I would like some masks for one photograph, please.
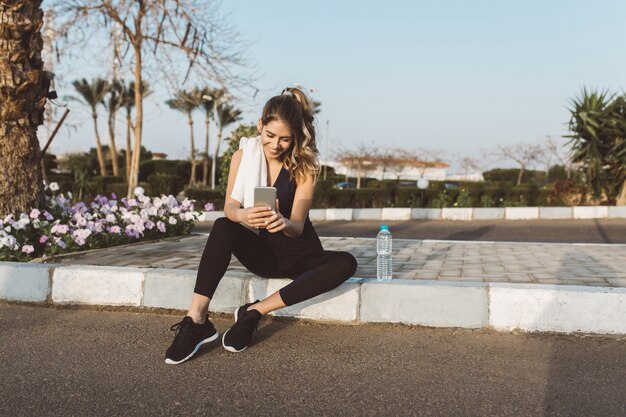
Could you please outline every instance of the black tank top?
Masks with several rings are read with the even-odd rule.
[[[284,271],[289,269],[298,263],[301,258],[313,253],[323,252],[323,248],[316,232],[307,214],[302,234],[295,238],[287,236],[282,232],[270,233],[263,229],[260,230],[260,236],[266,238],[277,258],[279,268]],[[283,166],[273,185],[277,190],[277,197],[279,201],[279,210],[283,217],[290,219],[297,185],[295,180],[290,178],[289,173]]]

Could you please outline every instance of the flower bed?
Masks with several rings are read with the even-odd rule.
[[[97,195],[91,203],[78,202],[73,204],[71,193],[57,193],[58,185],[52,182],[47,190],[45,210],[33,209],[28,213],[21,213],[17,219],[12,214],[0,221],[0,261],[14,261],[25,262],[39,257],[48,258],[60,254],[114,246],[146,240],[189,234],[199,215],[194,209],[194,200],[185,199],[181,204],[171,195],[151,198],[140,194],[134,199],[123,198],[119,201],[114,193],[110,199],[104,196]]]

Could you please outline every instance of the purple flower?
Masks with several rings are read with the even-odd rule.
[[[133,225],[127,225],[125,229],[125,232],[126,236],[133,237],[137,239],[138,239],[141,237],[141,233],[138,229],[138,228]]]
[[[81,246],[85,244],[85,240],[92,234],[91,230],[87,229],[77,229],[72,233],[72,237],[75,243]]]
[[[147,220],[144,225],[146,229],[151,230],[155,225],[155,223],[150,220]]]
[[[166,231],[166,226],[164,222],[162,221],[158,221],[157,224],[157,228],[158,228],[160,232],[165,233]]]
[[[29,254],[34,252],[34,247],[31,245],[24,245],[22,248],[22,252]]]
[[[121,234],[121,228],[119,226],[115,225],[114,226],[108,227],[107,230],[111,233],[117,234]]]
[[[117,197],[115,193],[111,193],[111,199],[113,200],[117,200]]]
[[[38,218],[41,213],[38,209],[32,209],[29,216],[32,219],[34,219]]]
[[[65,234],[69,231],[69,227],[67,225],[57,224],[53,226],[51,230],[51,233],[53,233],[61,235]]]
[[[66,244],[61,238],[57,237],[54,238],[54,243],[60,247],[64,249],[66,248]]]
[[[206,211],[215,211],[215,207],[213,203],[209,202],[205,204],[204,209]]]
[[[48,221],[52,221],[54,218],[49,212],[44,210],[44,216]]]
[[[42,244],[48,241],[48,239],[49,239],[47,235],[42,235],[39,240],[39,243],[43,243]]]

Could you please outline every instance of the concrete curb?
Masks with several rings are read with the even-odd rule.
[[[405,220],[453,220],[460,221],[501,219],[510,220],[557,219],[587,219],[626,218],[626,206],[579,206],[575,207],[517,207],[495,208],[445,208],[441,209],[429,208],[387,208],[369,209],[347,208],[337,209],[333,208],[323,209],[312,209],[309,214],[311,221],[340,220],[348,221],[357,220],[400,221]],[[199,216],[199,221],[212,221],[223,216],[223,212],[219,211],[204,212]]]
[[[401,323],[437,327],[492,328],[501,331],[520,329],[526,331],[581,332],[603,334],[626,334],[626,288],[447,281],[407,280],[399,279],[384,283],[374,279],[352,278],[338,288],[306,302],[274,312],[275,315],[352,324],[369,323]],[[187,310],[191,299],[196,272],[188,270],[83,266],[40,265],[0,262],[0,300],[40,302],[58,304],[119,305]],[[211,305],[211,311],[229,313],[246,302],[264,298],[291,281],[287,279],[264,279],[245,272],[228,272],[220,284]]]

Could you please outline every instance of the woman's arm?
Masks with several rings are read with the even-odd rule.
[[[245,224],[252,227],[265,227],[265,221],[271,215],[271,211],[269,207],[251,207],[244,209],[241,208],[241,203],[231,197],[232,192],[242,157],[243,151],[241,149],[234,152],[232,156],[231,163],[229,170],[227,187],[225,199],[224,212],[225,216],[232,221]]]

